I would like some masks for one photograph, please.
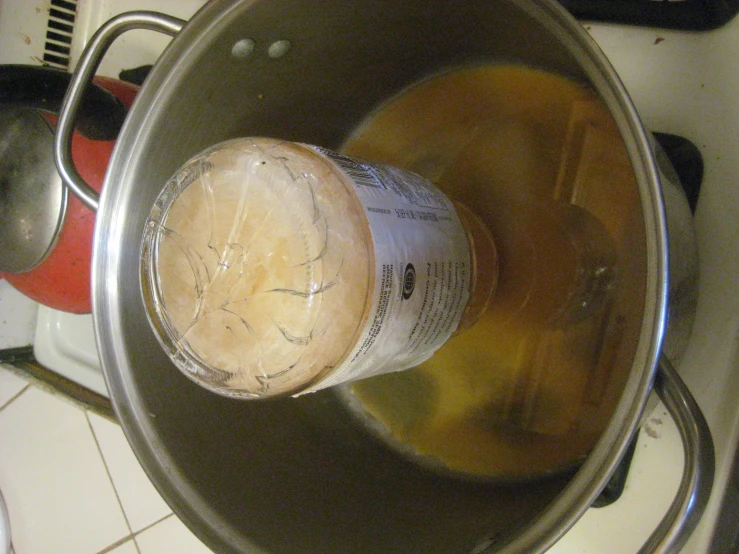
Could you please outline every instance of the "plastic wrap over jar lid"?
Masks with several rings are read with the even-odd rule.
[[[366,309],[371,259],[369,234],[354,196],[331,166],[301,146],[270,139],[239,139],[216,145],[187,162],[165,186],[150,215],[143,239],[142,280],[149,318],[163,346],[178,367],[197,382],[221,394],[240,396],[263,396],[294,392],[304,389],[338,363],[354,343]]]

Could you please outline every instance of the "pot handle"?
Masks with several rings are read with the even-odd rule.
[[[64,98],[57,123],[54,141],[54,155],[58,171],[65,185],[91,210],[97,211],[100,195],[82,179],[73,162],[71,143],[76,120],[83,96],[109,46],[123,33],[130,30],[150,30],[173,36],[179,33],[185,24],[183,20],[159,13],[146,11],[133,11],[116,16],[103,25],[93,36],[81,56]]]
[[[695,528],[703,513],[711,493],[715,468],[715,460],[714,447],[710,429],[700,408],[669,360],[663,353],[660,357],[654,384],[656,392],[675,421],[684,446],[684,467],[682,479],[677,494],[664,518],[640,550],[638,554],[678,552],[688,539]]]

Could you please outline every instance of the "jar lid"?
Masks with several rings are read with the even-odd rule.
[[[150,214],[143,237],[142,280],[148,315],[158,338],[178,368],[201,385],[223,395],[251,397],[271,396],[301,391],[337,364],[353,344],[368,301],[369,235],[362,218],[350,216],[361,209],[339,175],[323,159],[300,145],[269,139],[237,139],[214,146],[188,161],[166,184]]]

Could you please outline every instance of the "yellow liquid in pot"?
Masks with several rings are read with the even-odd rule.
[[[417,368],[353,383],[349,389],[364,411],[377,420],[392,443],[456,472],[503,479],[525,478],[570,468],[584,458],[607,426],[631,368],[643,307],[646,260],[642,215],[634,176],[622,139],[608,110],[593,92],[563,77],[522,66],[471,66],[418,83],[371,114],[342,148],[345,153],[411,170],[435,182],[449,197],[470,207],[491,229],[499,256],[499,285],[489,309],[475,325],[453,337],[429,360]]]

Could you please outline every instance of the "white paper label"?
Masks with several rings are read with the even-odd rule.
[[[368,219],[375,251],[376,275],[372,306],[367,324],[358,342],[345,361],[311,390],[328,387],[343,382],[413,367],[428,359],[456,330],[469,298],[470,278],[470,252],[466,234],[450,200],[430,183],[417,175],[379,164],[371,164],[316,147],[310,147],[334,162],[353,183]]]

